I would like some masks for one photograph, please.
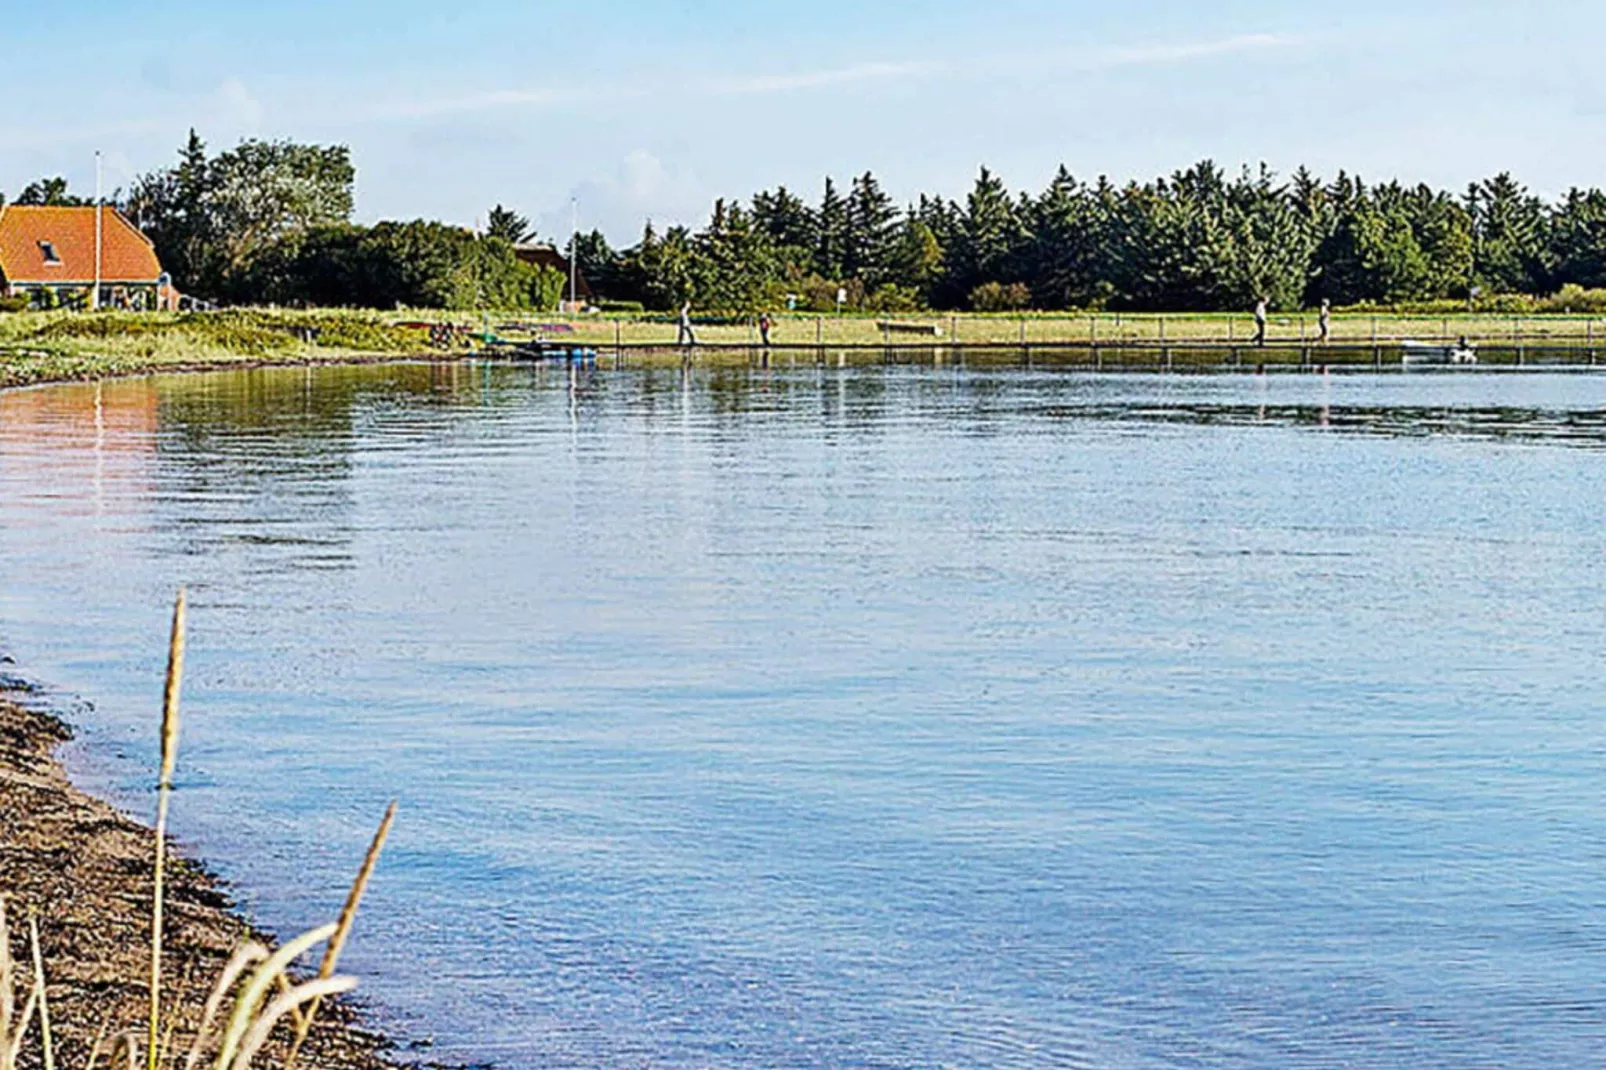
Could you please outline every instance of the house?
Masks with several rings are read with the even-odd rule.
[[[561,273],[567,281],[570,277],[570,261],[559,249],[550,244],[522,242],[514,244],[514,251],[519,260],[534,267],[548,267]],[[593,298],[593,293],[582,271],[576,271],[575,276],[577,295],[581,303],[589,303]],[[569,286],[566,281],[563,293],[566,303],[569,298]]]
[[[96,209],[92,206],[56,207],[0,205],[0,295],[31,295],[36,307],[88,307],[96,276]],[[124,308],[176,308],[179,296],[159,263],[153,243],[114,207],[101,207],[100,306]]]

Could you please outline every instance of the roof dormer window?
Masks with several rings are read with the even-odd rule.
[[[43,256],[45,265],[61,265],[62,261],[53,243],[47,240],[40,240],[38,244]]]

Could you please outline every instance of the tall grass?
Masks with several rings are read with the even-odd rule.
[[[396,815],[397,803],[389,805],[335,922],[310,930],[274,949],[249,938],[238,944],[211,987],[198,1025],[179,1058],[173,1044],[179,1017],[175,1013],[163,1033],[162,953],[165,910],[166,831],[177,755],[188,599],[181,588],[173,610],[161,727],[161,756],[155,836],[149,975],[149,1011],[144,1030],[113,1030],[111,1021],[104,1022],[82,1070],[94,1070],[104,1054],[108,1070],[135,1070],[142,1058],[149,1070],[247,1070],[279,1030],[285,1034],[287,1070],[294,1066],[324,1000],[355,989],[357,979],[334,972]],[[32,1026],[37,1021],[43,1070],[56,1070],[42,952],[36,914],[28,918],[33,979],[20,1015],[15,1006],[16,974],[5,898],[0,895],[0,1070],[14,1070]],[[317,972],[310,980],[297,980],[293,963],[320,944],[326,945]]]
[[[186,593],[181,587],[176,598],[171,627],[162,716],[160,773],[158,781],[158,804],[154,842],[154,881],[151,936],[150,993],[147,1045],[147,1070],[158,1070],[158,1044],[160,1024],[161,972],[164,907],[164,880],[166,833],[179,730],[179,696],[181,691],[186,632]]]

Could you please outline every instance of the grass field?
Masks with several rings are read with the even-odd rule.
[[[1224,314],[1160,315],[1074,314],[978,315],[929,313],[881,317],[790,315],[776,316],[770,339],[776,345],[864,346],[938,344],[1047,346],[1056,343],[1078,344],[1243,343],[1254,339],[1253,316]],[[1485,344],[1559,344],[1587,346],[1606,338],[1606,318],[1554,315],[1515,317],[1488,314],[1451,316],[1337,314],[1332,319],[1332,341],[1336,344],[1387,344],[1404,340],[1451,341],[1463,337]],[[597,345],[675,345],[677,329],[673,322],[640,318],[538,317],[541,322],[565,322],[575,327],[575,339]],[[1273,344],[1315,343],[1319,334],[1316,314],[1274,316],[1269,323],[1268,341]],[[759,340],[755,323],[708,323],[695,326],[701,344],[752,345]],[[882,323],[923,327],[938,334],[883,328]]]
[[[451,323],[480,332],[504,333],[509,324],[563,324],[573,331],[546,333],[608,350],[616,344],[629,349],[676,346],[677,327],[670,316],[563,316],[525,311],[472,313],[347,311],[231,310],[213,313],[27,313],[0,315],[0,387],[201,367],[355,361],[432,355],[427,332],[401,323]],[[777,315],[770,339],[775,346],[846,348],[985,346],[1009,347],[1098,344],[1102,347],[1249,343],[1255,331],[1251,315],[1125,315],[1112,313],[999,315],[912,313],[884,317]],[[1336,313],[1331,342],[1341,346],[1390,346],[1403,340],[1448,341],[1463,337],[1487,347],[1592,349],[1606,337],[1606,317],[1556,314],[1421,315]],[[720,348],[740,356],[760,341],[755,321],[698,322],[696,337],[711,359]],[[1272,346],[1315,345],[1319,333],[1315,314],[1273,316],[1268,333]],[[450,355],[470,355],[475,344],[465,339]]]
[[[50,381],[96,378],[166,369],[370,359],[380,356],[418,354],[427,347],[424,332],[393,327],[395,317],[366,312],[307,312],[242,310],[200,314],[107,312],[88,314],[57,312],[0,315],[0,387]]]

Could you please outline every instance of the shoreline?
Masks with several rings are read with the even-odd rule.
[[[28,686],[8,676],[0,679],[0,892],[8,901],[14,955],[19,963],[19,981],[30,976],[25,938],[28,911],[37,910],[57,1064],[86,1067],[96,1037],[132,1030],[143,1033],[148,1012],[149,914],[153,880],[152,827],[74,785],[56,751],[75,734],[60,716],[27,705]],[[164,929],[164,991],[170,994],[163,1018],[177,1025],[172,1047],[186,1050],[212,984],[238,943],[244,938],[269,939],[240,917],[223,883],[180,846],[172,847],[167,866],[167,917]],[[298,1062],[309,1070],[391,1070],[392,1040],[363,1026],[361,1011],[349,1001],[326,1002]],[[22,1065],[37,1066],[39,1036],[35,1031],[24,1046]],[[282,1061],[285,1051],[283,1029],[264,1054]]]

